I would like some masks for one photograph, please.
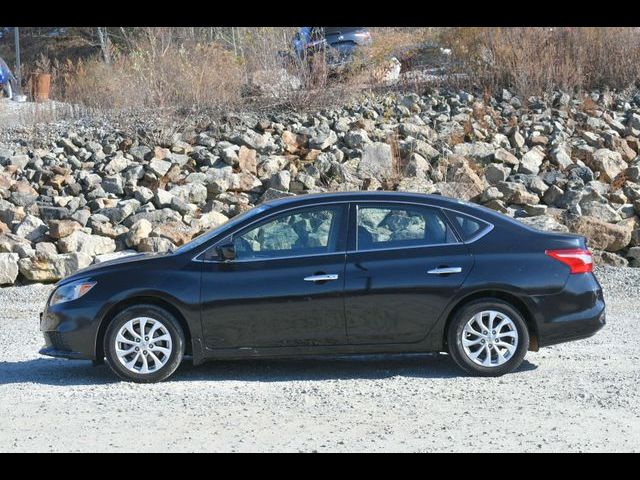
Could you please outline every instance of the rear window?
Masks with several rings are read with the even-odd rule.
[[[482,232],[490,226],[488,223],[473,217],[457,212],[447,211],[447,214],[450,218],[464,241],[468,241],[472,239]]]

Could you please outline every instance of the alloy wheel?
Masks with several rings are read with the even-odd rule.
[[[502,365],[512,358],[518,348],[518,333],[514,321],[506,314],[493,310],[486,310],[475,314],[465,325],[462,331],[462,344],[464,352],[471,361],[478,365],[485,367],[496,367]]]
[[[147,317],[136,317],[125,323],[120,329],[115,340],[115,352],[120,363],[129,371],[139,374],[146,374],[155,372],[162,368],[168,361],[172,352],[172,342],[170,333],[163,323],[155,319]]]

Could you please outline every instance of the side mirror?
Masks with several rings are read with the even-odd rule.
[[[227,243],[217,247],[217,251],[220,259],[226,261],[230,261],[235,260],[236,256],[235,247],[233,243]]]

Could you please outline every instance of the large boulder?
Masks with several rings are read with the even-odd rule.
[[[10,226],[14,222],[19,222],[23,220],[26,215],[24,206],[18,206],[14,205],[6,200],[0,199],[0,221]]]
[[[121,251],[105,254],[99,255],[94,258],[93,263],[98,264],[111,261],[120,259],[139,254],[134,250],[121,250]]]
[[[19,259],[19,255],[16,253],[0,253],[0,285],[10,285],[14,283],[18,275],[19,271],[18,263]]]
[[[485,177],[487,181],[490,185],[494,185],[498,183],[507,179],[511,172],[511,168],[507,166],[497,163],[492,163],[487,166],[484,171]]]
[[[149,170],[154,173],[158,176],[161,177],[167,174],[172,164],[170,161],[164,160],[154,159],[150,161],[148,166]]]
[[[202,214],[201,217],[193,220],[191,225],[198,233],[212,229],[217,227],[227,222],[230,219],[225,215],[216,211],[213,211]]]
[[[622,158],[621,154],[617,152],[604,148],[594,151],[590,164],[592,169],[601,173],[601,179],[607,182],[611,182],[621,173],[627,168],[627,163]]]
[[[257,164],[256,151],[241,145],[238,155],[238,165],[241,171],[248,172],[257,175]]]
[[[286,191],[290,189],[291,180],[291,176],[290,172],[286,170],[281,170],[283,171],[278,172],[271,176],[270,180],[268,182],[269,187],[277,190]]]
[[[268,154],[277,150],[274,140],[270,133],[266,132],[263,135],[250,129],[249,129],[232,137],[230,141],[237,145],[243,145],[254,150],[262,154]]]
[[[170,194],[179,198],[184,202],[196,204],[202,204],[206,202],[208,194],[207,188],[205,185],[198,183],[189,183],[191,184],[180,185],[172,188],[169,192]],[[169,205],[171,204],[171,200],[169,197]],[[160,193],[162,190],[158,190]]]
[[[561,171],[566,169],[575,164],[571,158],[570,154],[564,146],[559,146],[552,150],[550,155],[552,163],[556,165]]]
[[[257,203],[261,203],[279,198],[295,196],[295,194],[286,191],[278,190],[274,188],[268,188],[260,197]]]
[[[49,236],[54,239],[59,239],[65,237],[82,228],[81,224],[74,220],[68,219],[62,220],[51,220],[48,222],[49,230]]]
[[[151,222],[143,218],[132,225],[128,232],[126,233],[124,238],[125,244],[129,247],[137,247],[142,239],[147,238],[151,232],[153,228]]]
[[[281,139],[284,145],[286,152],[294,154],[300,150],[307,147],[308,142],[308,135],[302,134],[297,134],[292,132],[286,129],[281,135]]]
[[[57,281],[77,271],[90,265],[92,261],[91,256],[81,252],[73,252],[52,256],[36,256],[23,258],[18,261],[19,271],[27,280],[39,282],[52,282]]]
[[[175,249],[175,245],[169,240],[165,238],[159,237],[149,237],[141,240],[140,244],[138,246],[138,250],[142,252],[165,253],[173,251]]]
[[[344,142],[349,148],[360,149],[364,148],[365,145],[371,142],[367,132],[363,129],[354,129],[346,132],[344,138]]]
[[[593,217],[585,216],[567,219],[567,225],[572,232],[585,236],[588,240],[589,247],[594,249],[603,250],[610,252],[617,252],[628,246],[631,241],[632,229],[630,226],[613,224],[608,223]]]
[[[529,192],[524,184],[515,182],[499,182],[497,185],[498,190],[504,195],[504,201],[510,204],[523,205],[535,205],[539,203],[539,197],[533,193]]]
[[[0,236],[0,252],[17,253],[30,249],[32,245],[30,241],[19,236],[11,233],[6,233],[1,235]]]
[[[551,216],[545,215],[540,215],[538,216],[517,218],[520,222],[530,227],[540,230],[550,232],[556,232],[565,233],[569,232],[569,228],[558,221],[558,220]]]
[[[183,222],[173,221],[156,226],[149,236],[154,237],[160,237],[168,240],[175,245],[178,246],[182,245],[188,242],[196,233],[195,229],[186,225]]]
[[[472,158],[484,162],[490,162],[494,157],[496,148],[489,143],[481,142],[474,142],[472,143],[461,143],[454,146],[453,151],[455,155]]]
[[[154,226],[163,224],[163,223],[171,221],[181,221],[181,215],[177,212],[168,208],[163,208],[163,209],[148,211],[137,213],[127,218],[123,223],[125,226],[130,227],[142,218],[149,220]]]
[[[79,252],[93,257],[94,256],[113,252],[117,249],[115,242],[112,238],[96,235],[89,234],[83,231],[75,231],[70,235],[58,240],[58,246],[61,252],[65,253],[74,252]]]
[[[545,151],[541,146],[537,145],[530,150],[525,154],[523,156],[520,162],[519,169],[520,173],[537,175],[539,172],[543,161],[545,157]]]
[[[615,253],[599,250],[592,250],[593,261],[595,265],[606,265],[616,267],[625,267],[629,265],[628,260],[621,256]]]
[[[322,151],[325,150],[336,143],[338,139],[336,133],[332,130],[328,130],[326,131],[321,131],[314,135],[309,138],[309,148]]]
[[[16,228],[14,233],[19,236],[33,242],[42,238],[47,232],[48,228],[44,222],[38,217],[28,214]]]
[[[372,177],[378,179],[391,178],[394,174],[394,165],[391,147],[389,144],[381,142],[373,142],[364,146],[362,157],[358,165],[358,174],[363,177]]]
[[[503,148],[498,148],[494,154],[494,159],[496,162],[503,163],[512,167],[517,166],[519,162],[518,158],[507,150]]]
[[[439,192],[441,195],[466,201],[472,200],[481,195],[484,189],[484,184],[482,180],[464,157],[453,155],[441,161],[436,174],[441,180],[434,184],[434,191]]]
[[[596,218],[602,221],[610,223],[615,223],[621,220],[622,218],[618,212],[608,203],[603,199],[599,199],[594,195],[586,195],[581,200],[579,204],[583,215]]]
[[[299,78],[291,74],[284,68],[267,69],[258,70],[252,73],[249,84],[254,93],[276,98],[285,97],[293,91],[298,90],[302,84]]]

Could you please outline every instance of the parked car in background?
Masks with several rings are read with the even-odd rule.
[[[48,300],[40,324],[46,344],[40,353],[50,356],[101,361],[104,357],[113,371],[125,380],[151,383],[168,378],[188,354],[196,365],[207,360],[298,355],[447,352],[461,368],[476,375],[499,376],[518,368],[528,350],[590,336],[605,325],[605,306],[602,291],[592,271],[592,258],[582,236],[538,231],[492,210],[440,196],[393,192],[357,192],[297,196],[263,203],[166,255],[141,254],[89,267],[59,282]]]
[[[325,54],[328,67],[338,67],[349,63],[357,49],[361,47],[370,45],[372,41],[371,35],[368,29],[364,27],[300,27],[293,40],[293,48],[298,59],[310,58],[320,52]]]
[[[16,84],[16,79],[5,61],[0,57],[0,90],[2,94],[8,98],[12,98],[15,90]]]

